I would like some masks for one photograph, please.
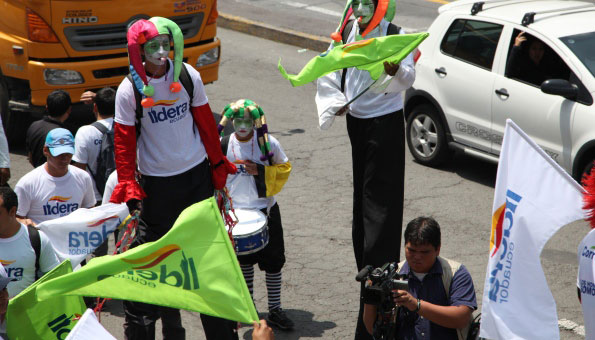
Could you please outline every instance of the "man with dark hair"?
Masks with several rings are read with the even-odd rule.
[[[38,167],[46,162],[46,158],[43,154],[43,149],[46,137],[49,131],[56,128],[64,128],[64,121],[70,116],[72,102],[69,94],[62,90],[57,90],[50,93],[47,98],[46,103],[47,116],[31,124],[26,133],[26,148],[28,155],[28,160],[34,167]]]
[[[94,193],[99,205],[103,195],[103,188],[98,188],[95,182],[94,177],[97,172],[97,161],[101,148],[103,135],[112,128],[115,109],[115,101],[116,91],[110,87],[106,87],[98,91],[93,97],[93,111],[97,120],[95,123],[83,126],[78,129],[75,138],[75,153],[72,159],[74,165],[88,172],[93,180]]]
[[[399,273],[406,275],[409,283],[409,290],[397,290],[393,292],[395,302],[402,310],[397,321],[399,327],[395,339],[458,339],[457,332],[466,327],[469,323],[473,310],[477,309],[476,297],[472,279],[465,266],[454,261],[439,257],[441,242],[441,234],[439,225],[432,217],[418,217],[408,223],[404,235],[406,261],[399,264]],[[372,313],[364,312],[364,321],[368,332],[372,334],[373,324],[376,319],[376,310],[374,306]]]
[[[32,244],[31,245],[30,230],[23,224],[18,222],[16,218],[16,214],[18,203],[18,198],[14,191],[8,187],[0,187],[0,261],[4,266],[9,278],[13,280],[7,284],[8,298],[12,298],[18,294],[34,282],[36,278],[42,276],[60,263],[48,239],[42,234],[37,232],[39,239],[40,245],[38,256]],[[6,338],[6,327],[4,318],[0,317],[0,338]],[[36,273],[36,261],[37,255],[39,259],[39,273]],[[0,307],[0,313],[4,309]]]
[[[96,202],[94,194],[92,181],[88,173],[70,164],[75,148],[74,138],[68,129],[58,128],[50,131],[47,135],[43,149],[44,154],[47,158],[47,162],[24,175],[17,183],[15,189],[20,203],[17,213],[18,218],[25,224],[38,224],[44,221],[68,215],[79,208],[92,208]]]

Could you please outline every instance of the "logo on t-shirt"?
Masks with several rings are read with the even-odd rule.
[[[65,216],[78,209],[79,207],[79,203],[67,203],[73,197],[52,196],[48,201],[43,207],[44,215],[46,216],[50,215]]]
[[[185,102],[179,105],[173,106],[179,100],[177,99],[173,100],[158,100],[148,113],[152,123],[158,123],[166,121],[169,121],[170,124],[178,121],[182,119],[186,116],[188,109],[188,104],[189,103]],[[161,108],[157,108],[158,105]]]
[[[24,268],[20,267],[10,267],[9,265],[15,262],[15,260],[4,260],[0,259],[0,263],[4,266],[7,273],[8,277],[14,280],[20,281],[23,278]]]

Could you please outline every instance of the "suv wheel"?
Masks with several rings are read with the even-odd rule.
[[[444,126],[436,110],[432,105],[427,104],[423,104],[413,108],[413,109],[407,120],[407,126],[406,135],[409,149],[414,158],[421,164],[429,166],[436,166],[444,162],[449,158],[451,153],[447,144]]]

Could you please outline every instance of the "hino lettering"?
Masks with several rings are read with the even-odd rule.
[[[74,24],[93,23],[97,23],[98,21],[98,17],[96,16],[91,16],[89,17],[71,17],[63,18],[62,21],[63,24]]]

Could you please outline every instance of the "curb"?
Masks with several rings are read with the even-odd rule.
[[[216,23],[220,27],[237,31],[270,40],[304,48],[314,51],[323,52],[327,50],[332,39],[314,35],[277,27],[264,23],[251,20],[241,17],[219,12],[219,16]]]

